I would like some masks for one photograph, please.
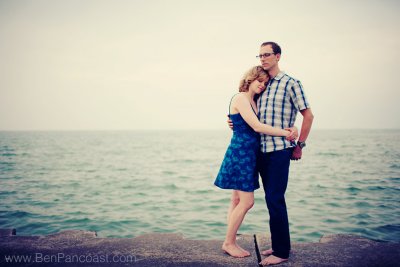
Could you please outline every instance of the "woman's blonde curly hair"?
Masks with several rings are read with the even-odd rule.
[[[239,88],[239,92],[247,92],[249,89],[250,84],[257,79],[261,78],[266,80],[270,79],[269,78],[268,72],[265,71],[262,67],[263,66],[254,66],[244,74],[243,78],[240,81]]]

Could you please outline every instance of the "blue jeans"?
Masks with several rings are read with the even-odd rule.
[[[282,258],[288,258],[291,247],[290,244],[290,239],[288,218],[285,200],[285,192],[287,187],[289,171],[290,161],[293,149],[289,148],[283,150],[265,153],[259,153],[258,160],[258,169],[261,176],[264,190],[266,203],[269,211],[270,219],[269,223],[270,225],[271,239],[273,255]]]

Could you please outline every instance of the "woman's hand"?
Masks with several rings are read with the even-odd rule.
[[[290,128],[286,128],[284,129],[290,132],[290,133],[286,138],[286,140],[291,141],[293,141],[297,139],[298,137],[298,130],[296,126],[294,126]]]

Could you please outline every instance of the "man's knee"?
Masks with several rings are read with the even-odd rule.
[[[285,205],[285,201],[284,194],[282,194],[266,192],[265,197],[266,202],[269,208],[278,207],[282,205]]]

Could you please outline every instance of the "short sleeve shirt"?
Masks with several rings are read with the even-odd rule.
[[[281,128],[286,128],[293,127],[296,119],[297,112],[311,107],[304,93],[303,88],[299,80],[293,78],[283,72],[281,72],[269,81],[266,90],[262,93],[257,102],[259,112],[258,115],[260,122],[269,125]],[[261,134],[261,152],[265,153],[284,149],[295,146],[295,142],[286,141],[285,137],[272,136]]]

